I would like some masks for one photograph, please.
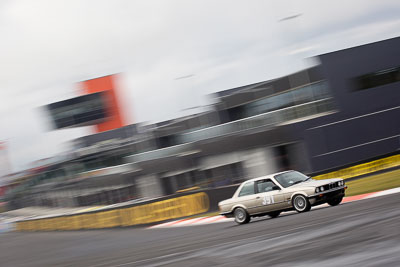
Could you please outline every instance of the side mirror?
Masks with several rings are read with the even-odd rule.
[[[272,190],[280,190],[280,187],[276,185],[272,187]]]

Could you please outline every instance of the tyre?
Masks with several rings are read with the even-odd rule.
[[[279,216],[281,212],[282,211],[273,211],[275,212],[268,213],[268,216],[271,218],[275,218]]]
[[[239,224],[245,224],[249,222],[250,221],[250,217],[245,209],[238,207],[240,208],[236,208],[234,211],[235,222]]]
[[[307,198],[305,196],[301,195],[295,195],[292,200],[292,204],[295,210],[300,213],[303,212],[309,211],[311,209],[311,205]]]
[[[337,198],[330,199],[326,202],[331,206],[335,206],[340,204],[343,198],[344,197],[335,197]]]

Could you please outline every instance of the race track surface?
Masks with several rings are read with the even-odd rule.
[[[255,219],[247,225],[239,226],[232,222],[197,226],[161,229],[127,228],[103,230],[37,233],[4,233],[0,235],[0,252],[1,266],[110,266],[114,267],[119,266],[400,266],[400,193],[315,210],[301,214],[292,214],[272,219],[266,217]]]

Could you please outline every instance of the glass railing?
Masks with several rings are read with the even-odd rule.
[[[101,176],[114,174],[118,174],[131,171],[133,170],[133,168],[130,163],[126,164],[125,164],[108,167],[100,168],[88,171],[82,172],[76,175],[80,178],[84,178],[97,176]]]
[[[165,157],[173,155],[178,155],[181,153],[186,153],[190,150],[191,144],[179,144],[181,145],[177,145],[160,149],[155,150],[141,153],[132,155],[127,157],[128,161],[131,162],[138,162],[156,159]]]
[[[254,116],[223,124],[180,135],[180,143],[189,143],[225,135],[230,134],[263,126],[272,126],[293,120],[315,115],[321,113],[330,111],[334,109],[331,98],[327,98],[307,103],[285,108]]]

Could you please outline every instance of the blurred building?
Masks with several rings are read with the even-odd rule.
[[[53,123],[55,129],[59,129],[84,126],[93,125],[96,133],[113,130],[125,126],[123,115],[123,110],[118,99],[118,91],[116,85],[115,86],[116,75],[110,75],[85,81],[80,83],[83,94],[84,95],[50,104],[46,107],[52,119]]]
[[[84,95],[97,93],[101,93],[103,97],[105,104],[106,119],[102,122],[95,125],[96,132],[102,132],[111,130],[119,128],[125,126],[123,114],[123,110],[120,103],[119,98],[119,92],[115,84],[117,75],[109,75],[107,76],[101,77],[85,81],[81,83],[81,87]]]
[[[108,204],[134,199],[149,198],[170,194],[193,187],[217,187],[240,182],[246,179],[288,169],[295,169],[308,173],[320,173],[397,152],[399,148],[400,128],[400,52],[400,37],[384,41],[320,55],[320,65],[279,78],[218,92],[212,95],[215,100],[208,111],[155,124],[137,124],[118,127],[74,140],[74,151],[55,164],[48,166],[29,181],[29,193],[24,193],[22,197],[37,205],[70,206]],[[105,111],[103,104],[96,106],[99,114]],[[24,205],[21,197],[18,201],[14,198],[15,206]]]
[[[11,169],[7,147],[6,142],[2,141],[0,141],[0,179],[4,176],[5,176],[11,173]]]

